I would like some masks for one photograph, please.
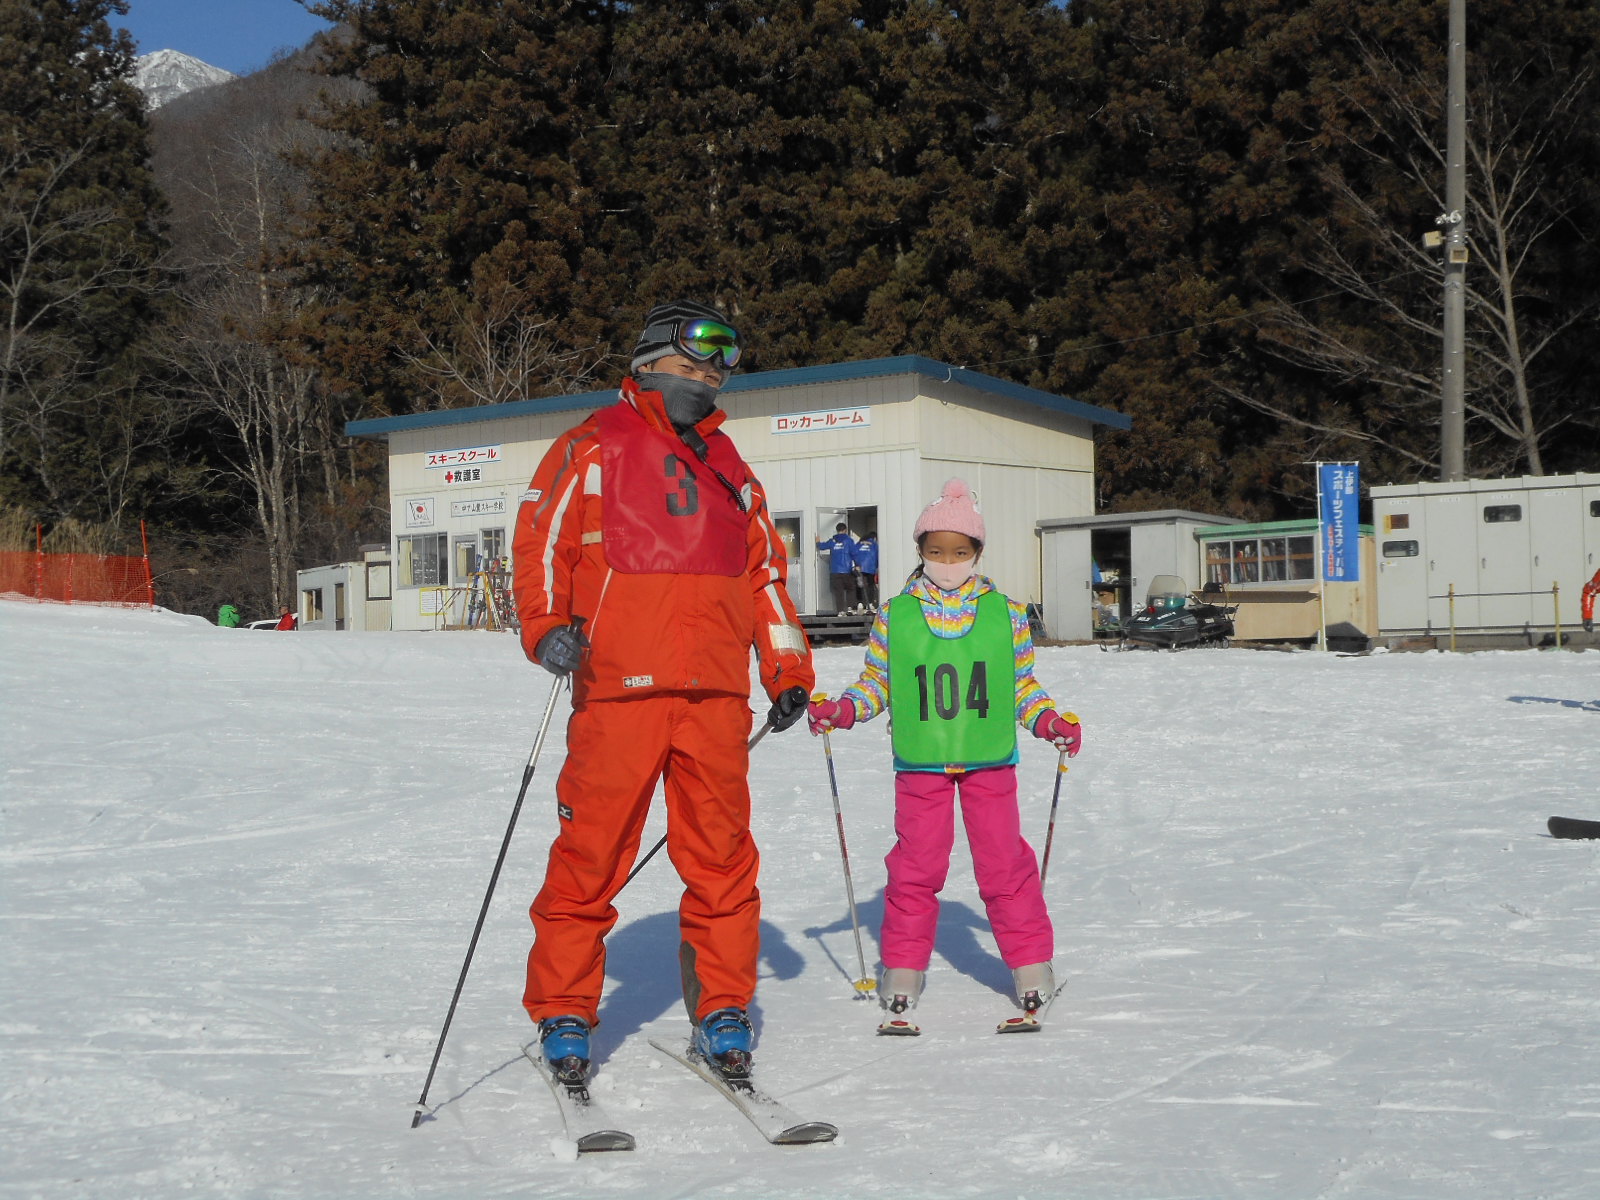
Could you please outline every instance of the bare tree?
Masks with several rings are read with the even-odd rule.
[[[551,321],[530,313],[525,292],[509,283],[479,276],[470,297],[452,295],[446,307],[446,330],[441,336],[413,323],[416,350],[401,353],[431,399],[424,407],[436,409],[506,403],[550,390],[573,391],[592,383],[605,358],[605,347],[599,343],[575,349],[563,349],[559,341],[546,333]]]
[[[185,310],[168,344],[167,358],[180,374],[179,393],[191,413],[221,423],[231,436],[217,446],[227,472],[244,485],[267,547],[274,603],[286,603],[294,591],[295,556],[304,518],[302,498],[308,461],[318,452],[316,439],[325,398],[312,368],[293,360],[285,330],[303,296],[274,273],[275,258],[288,229],[288,192],[292,175],[283,154],[294,133],[281,123],[238,136],[224,154],[213,157],[205,180],[194,185],[207,228],[201,256],[189,263],[181,296]]]
[[[1344,137],[1344,158],[1320,172],[1329,203],[1328,216],[1303,225],[1309,248],[1300,262],[1340,297],[1337,315],[1279,292],[1259,312],[1259,334],[1270,352],[1338,381],[1373,388],[1384,398],[1384,418],[1333,411],[1312,416],[1235,387],[1229,396],[1304,429],[1351,441],[1378,444],[1424,470],[1437,462],[1416,433],[1438,428],[1441,379],[1441,264],[1437,251],[1424,248],[1414,214],[1424,204],[1442,215],[1445,162],[1439,135],[1445,103],[1442,80],[1422,76],[1382,47],[1359,44],[1370,91],[1345,90],[1345,100],[1381,138]],[[1554,372],[1541,373],[1546,358],[1600,309],[1595,293],[1563,306],[1540,294],[1567,237],[1585,237],[1574,218],[1592,181],[1565,169],[1564,143],[1597,98],[1593,71],[1572,73],[1553,93],[1523,84],[1525,73],[1553,73],[1532,49],[1528,61],[1477,76],[1469,96],[1467,229],[1472,264],[1467,273],[1469,439],[1479,470],[1544,472],[1544,449],[1586,406]],[[1386,179],[1406,195],[1375,185]]]
[[[53,449],[57,417],[72,405],[99,400],[106,386],[95,382],[103,366],[74,328],[81,310],[99,293],[154,289],[148,250],[127,238],[127,215],[93,194],[85,196],[74,181],[94,147],[85,145],[65,150],[20,146],[0,158],[0,365],[0,458],[6,454],[18,426],[32,434],[39,476],[49,489],[55,463]]]

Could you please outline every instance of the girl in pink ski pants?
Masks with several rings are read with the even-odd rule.
[[[888,872],[880,946],[884,967],[926,971],[933,951],[939,908],[938,894],[946,883],[954,841],[957,791],[978,887],[1003,960],[1009,968],[1051,960],[1054,933],[1044,899],[1034,852],[1020,833],[1015,766],[995,766],[954,775],[911,771],[896,772],[895,843],[885,860]]]

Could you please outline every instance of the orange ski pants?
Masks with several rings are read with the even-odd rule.
[[[529,909],[536,937],[529,955],[524,1006],[533,1019],[573,1013],[596,1025],[605,967],[605,938],[619,919],[613,903],[636,859],[657,780],[664,781],[669,855],[685,886],[678,912],[682,940],[691,950],[699,992],[695,1020],[721,1007],[748,1007],[755,991],[759,950],[759,856],[749,828],[748,741],[752,720],[747,697],[669,693],[640,699],[592,702],[574,709],[567,730],[568,757],[555,785],[560,815],[543,885]]]

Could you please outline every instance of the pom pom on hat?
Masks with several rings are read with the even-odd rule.
[[[913,538],[918,539],[925,533],[946,531],[964,534],[980,544],[986,542],[984,521],[974,496],[966,482],[958,478],[952,478],[945,483],[941,495],[923,510],[914,527]]]

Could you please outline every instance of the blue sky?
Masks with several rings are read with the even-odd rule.
[[[305,44],[315,32],[328,27],[328,23],[307,13],[296,0],[129,0],[126,17],[113,17],[111,24],[128,29],[142,54],[164,49],[174,49],[236,74],[246,74],[265,66],[277,51],[295,49]]]

